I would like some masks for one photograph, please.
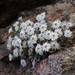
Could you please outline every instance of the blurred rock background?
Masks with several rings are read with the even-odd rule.
[[[55,4],[57,2],[65,2],[63,1],[72,2],[74,5],[75,1],[75,0],[0,0],[0,28],[6,27],[7,26],[16,19],[19,13],[20,12],[24,10],[32,9],[39,6],[42,6],[50,4]]]
[[[36,7],[44,5],[56,3],[55,2],[59,0],[0,0],[0,28],[5,27],[11,23],[12,21],[16,19],[19,13],[20,12],[24,10],[32,9]]]

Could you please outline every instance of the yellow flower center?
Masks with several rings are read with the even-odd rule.
[[[53,37],[55,36],[54,34]]]
[[[43,46],[46,48],[47,48],[47,45]]]
[[[40,36],[43,37],[43,35]]]
[[[53,46],[56,46],[54,43]]]
[[[66,25],[64,25],[64,28],[66,28]]]
[[[44,27],[45,26],[42,26],[42,30]]]
[[[50,33],[46,34],[49,35],[50,35]]]
[[[53,24],[56,26],[57,24],[58,23]]]
[[[34,40],[34,38],[31,39]]]
[[[59,34],[59,32],[56,33]]]
[[[36,48],[39,50],[41,48]]]

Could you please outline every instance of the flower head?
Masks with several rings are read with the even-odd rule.
[[[46,38],[44,39],[50,40],[51,38],[51,33],[53,32],[49,31],[46,31],[44,37]]]
[[[13,57],[10,53],[9,56],[9,61],[12,61]]]
[[[28,20],[24,22],[28,25],[29,25],[33,26],[33,22],[30,20]]]
[[[52,25],[52,28],[58,28],[62,25],[61,24],[60,20],[55,20]]]
[[[51,40],[54,41],[58,39],[58,34],[54,32],[52,32],[51,35]]]
[[[19,30],[19,26],[15,26],[15,31],[18,31]]]
[[[19,52],[18,48],[15,48],[13,51],[13,55],[16,57],[18,57],[19,54],[17,53]]]
[[[23,44],[23,48],[24,48],[28,47],[26,45],[26,41],[24,41]]]
[[[64,36],[68,38],[70,38],[72,36],[72,32],[69,30],[65,30],[64,32]]]
[[[39,44],[38,43],[35,49],[36,53],[38,53],[40,55],[44,54],[43,53],[42,46]]]
[[[38,38],[40,41],[44,40],[44,33],[40,33],[38,36]]]
[[[28,26],[26,31],[28,35],[30,35],[34,34],[34,28],[33,28],[30,26]]]
[[[22,39],[25,38],[25,31],[22,29],[20,32],[20,36]]]
[[[27,24],[24,22],[22,22],[20,26],[20,28],[25,29],[27,28]]]
[[[47,25],[41,25],[40,28],[41,33],[42,32],[46,31],[47,27]]]
[[[43,46],[43,51],[49,52],[47,51],[49,51],[51,47],[49,43],[44,43]]]
[[[59,37],[63,35],[63,33],[61,29],[57,29],[56,28],[55,33],[57,33]]]
[[[66,23],[70,26],[68,27],[72,27],[74,25],[70,22]]]
[[[29,48],[33,49],[34,47],[33,43],[29,40],[27,43]]]
[[[22,60],[20,61],[22,66],[25,67],[27,65],[25,60],[24,59],[20,59]]]
[[[31,36],[29,41],[33,44],[35,44],[37,41],[37,36],[35,35],[33,35]]]
[[[47,24],[45,20],[42,20],[38,23],[40,23],[40,25]]]
[[[63,30],[68,29],[69,29],[69,26],[67,22],[65,21],[63,21],[61,26]]]
[[[45,19],[45,12],[42,13],[38,15],[37,14],[36,20],[39,21],[43,21],[41,20]]]
[[[11,50],[11,46],[12,48],[11,43],[8,43],[7,45],[7,49],[10,50]]]
[[[19,21],[16,21],[13,25],[14,27],[18,25],[19,25]]]
[[[58,43],[55,41],[51,42],[50,41],[51,48],[57,50],[55,49],[60,49],[60,47],[59,43]]]
[[[35,24],[34,22],[34,28],[36,28],[40,27],[40,23],[36,22]]]
[[[12,40],[12,44],[15,48],[16,46],[19,47],[21,45],[22,41],[17,35],[16,37],[15,35],[14,40]]]
[[[8,31],[8,33],[14,32],[13,31],[12,26]]]
[[[19,37],[16,41],[15,39],[16,46],[20,47],[19,46],[21,45],[22,41]]]

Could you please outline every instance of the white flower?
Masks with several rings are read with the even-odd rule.
[[[19,52],[18,48],[15,48],[13,51],[13,55],[16,57],[18,57],[19,54],[17,53]]]
[[[40,27],[40,23],[36,22],[35,24],[34,22],[34,28],[36,28]]]
[[[55,33],[57,33],[59,37],[63,35],[63,33],[61,29],[55,29]]]
[[[38,39],[40,39],[40,41],[44,40],[44,33],[40,33],[38,36]]]
[[[39,23],[42,25],[43,24],[47,24],[45,20],[41,20]]]
[[[12,47],[10,43],[7,44],[7,49],[10,50],[11,50],[11,46]]]
[[[40,55],[44,54],[43,53],[42,46],[39,44],[38,43],[35,49],[36,53],[38,53]]]
[[[52,28],[59,28],[61,24],[61,21],[59,20],[55,20],[52,25]]]
[[[16,47],[16,43],[14,39],[12,42],[12,46]]]
[[[19,38],[16,34],[14,37],[14,40],[17,40]]]
[[[46,38],[44,39],[50,40],[51,38],[51,33],[53,32],[49,31],[46,31],[44,37]]]
[[[19,55],[21,56],[23,50],[21,45],[20,47],[19,50]]]
[[[29,25],[33,26],[33,22],[30,20],[28,20],[24,22],[28,25]]]
[[[26,43],[28,43],[28,47],[32,49],[34,48],[34,46],[30,40]]]
[[[64,36],[69,38],[70,37],[72,36],[72,32],[69,30],[65,30],[64,32]]]
[[[67,25],[68,23],[69,27],[72,27],[74,25],[72,23],[68,22]]]
[[[13,57],[10,53],[9,56],[9,61],[12,61]]]
[[[8,31],[8,33],[14,32],[13,31],[12,26]]]
[[[24,48],[28,47],[26,45],[26,41],[24,41],[23,44],[23,48]]]
[[[19,26],[17,26],[19,25],[15,26],[15,31],[18,31],[19,30]]]
[[[54,32],[52,32],[51,35],[51,40],[53,41],[58,39],[58,34]]]
[[[55,41],[51,42],[50,41],[51,48],[57,50],[55,49],[60,49],[60,47],[59,43],[58,43]]]
[[[25,60],[24,59],[20,59],[22,60],[20,61],[22,66],[25,67],[27,65]]]
[[[7,42],[7,46],[10,46],[11,48],[12,41],[13,39],[10,35]]]
[[[27,24],[24,22],[22,22],[20,26],[20,28],[25,29],[27,28]]]
[[[49,43],[44,43],[43,46],[43,51],[47,51],[48,52],[49,51],[51,47]]]
[[[41,20],[45,19],[45,15],[46,17],[45,12],[44,12],[42,13],[38,15],[37,14],[36,20],[39,21],[43,21]]]
[[[62,26],[63,31],[65,29],[69,29],[69,26],[67,22],[65,21],[63,21],[61,26]]]
[[[18,19],[20,21],[24,20],[23,19],[21,15]]]
[[[42,25],[39,27],[41,32],[42,32],[46,31],[47,27],[47,25]]]
[[[28,50],[28,55],[31,55],[33,51],[32,47],[31,49],[30,47]]]
[[[15,36],[13,42],[12,40],[12,44],[14,47],[18,46],[19,47],[21,45],[22,41],[18,36]]]
[[[12,44],[11,43],[13,39],[10,35],[7,42],[8,44]]]
[[[21,45],[22,41],[19,37],[16,41],[15,39],[16,43],[15,41],[16,45],[17,46],[19,47]]]
[[[32,35],[30,38],[30,42],[33,44],[35,44],[37,41],[37,36],[36,35]]]
[[[33,28],[30,26],[28,26],[26,32],[28,32],[26,33],[30,35],[34,34],[34,28]]]
[[[25,31],[22,29],[20,32],[20,36],[23,40],[25,37]]]
[[[15,27],[16,26],[19,24],[19,21],[16,21],[13,26]]]

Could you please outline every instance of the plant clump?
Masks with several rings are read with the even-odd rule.
[[[63,45],[65,41],[66,43],[72,35],[72,33],[69,28],[72,26],[72,23],[64,21],[62,21],[58,20],[58,19],[52,22],[48,21],[46,17],[46,13],[44,12],[42,13],[37,15],[36,18],[36,22],[31,21],[31,20],[24,21],[21,19],[23,18],[19,19],[23,21],[20,22],[20,21],[16,21],[11,28],[9,28],[8,32],[10,35],[7,42],[7,51],[8,49],[10,53],[9,56],[9,61],[11,61],[18,57],[21,57],[21,64],[23,67],[26,66],[27,59],[30,59],[32,62],[33,57],[35,60],[36,56],[37,58],[44,57],[45,54],[46,56],[48,52],[49,54],[51,50],[56,51],[62,48],[61,42]]]

